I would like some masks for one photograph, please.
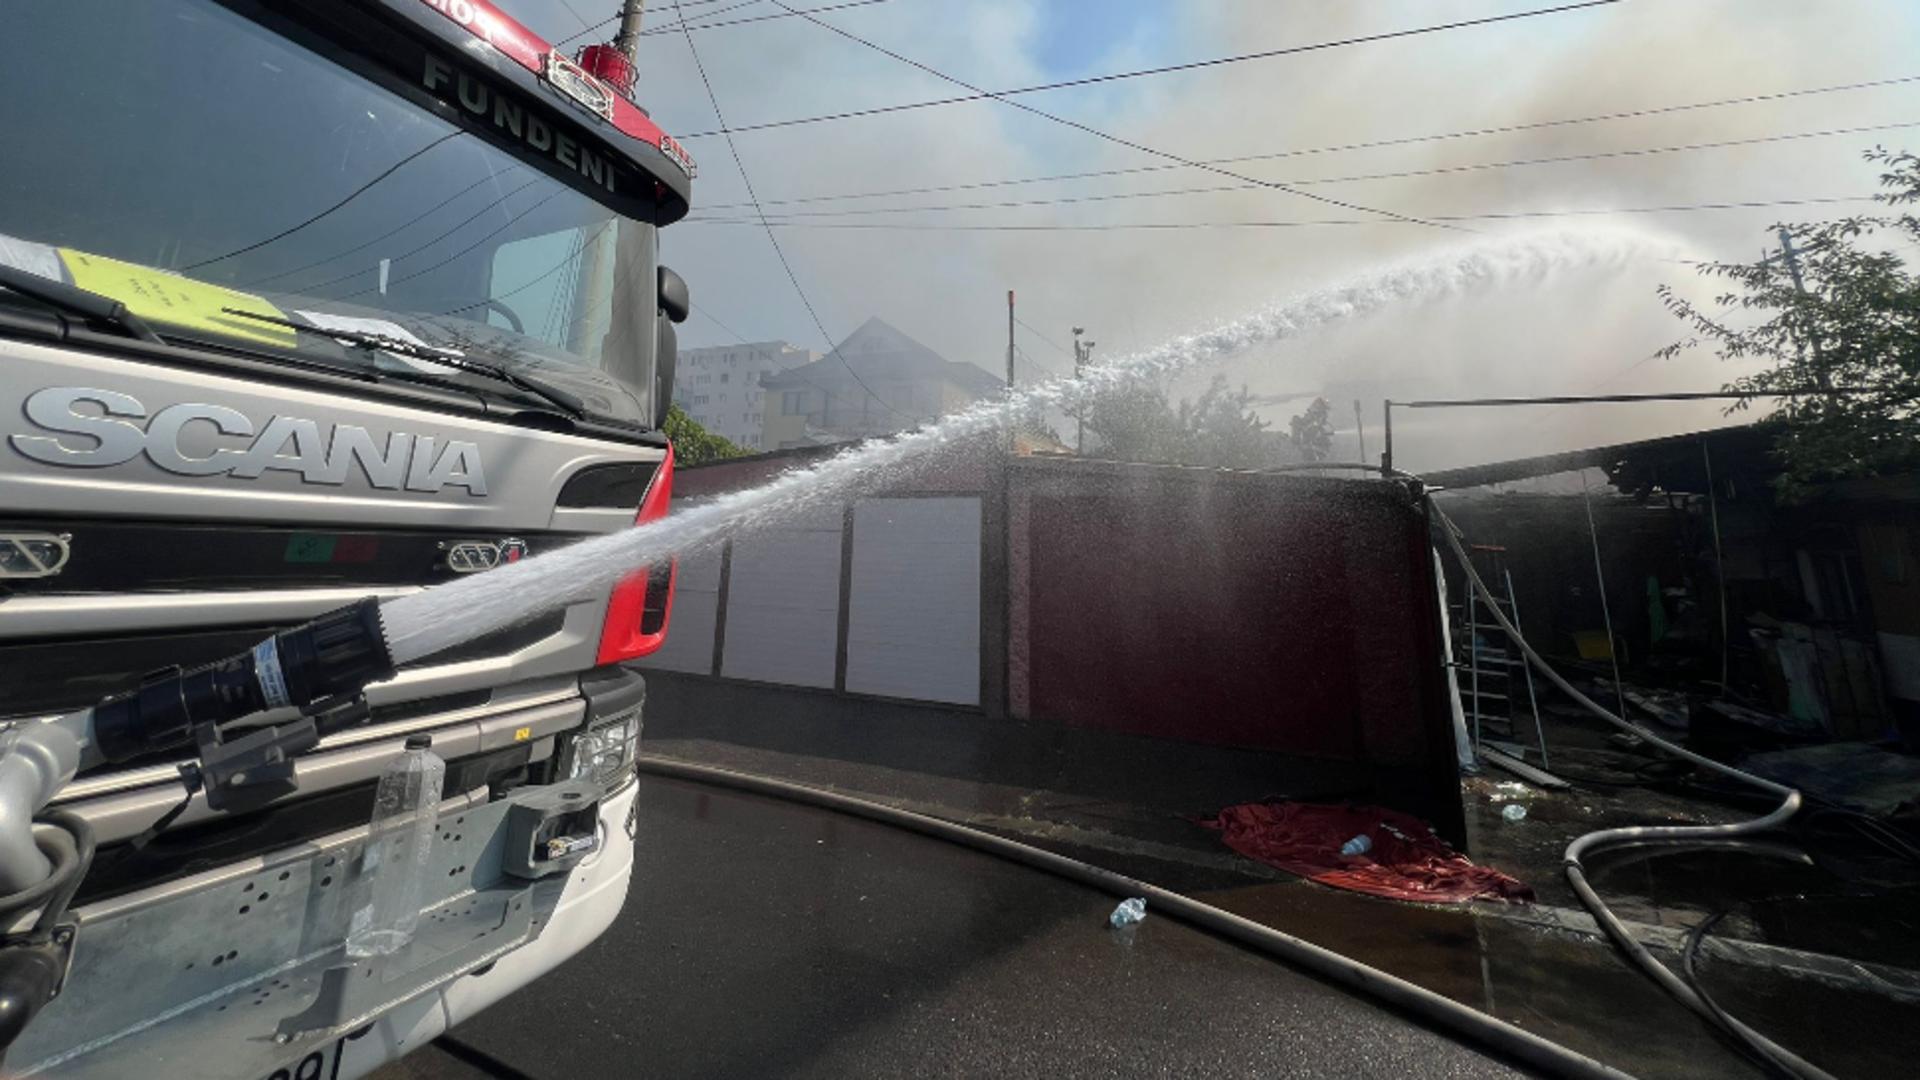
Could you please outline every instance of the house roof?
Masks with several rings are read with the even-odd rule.
[[[1590,467],[1600,467],[1612,475],[1632,463],[1642,466],[1671,457],[1662,486],[1672,490],[1704,490],[1704,465],[1698,449],[1702,443],[1712,443],[1715,456],[1734,453],[1745,459],[1762,458],[1772,435],[1755,424],[1747,424],[1431,472],[1420,474],[1425,482],[1434,486],[1457,489],[1538,477]]]
[[[762,384],[768,387],[789,389],[832,382],[845,383],[855,377],[864,381],[911,379],[946,379],[981,397],[1002,390],[1004,382],[973,364],[951,361],[877,317],[869,319],[840,342],[831,353],[821,359],[769,377]]]

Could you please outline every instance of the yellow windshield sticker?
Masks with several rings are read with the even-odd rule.
[[[76,286],[116,299],[138,316],[188,329],[290,348],[297,341],[291,329],[225,313],[227,308],[285,319],[285,314],[261,297],[194,280],[141,265],[61,247],[59,254]]]

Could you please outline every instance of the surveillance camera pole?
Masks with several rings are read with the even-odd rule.
[[[1075,366],[1074,373],[1076,380],[1081,379],[1084,365],[1090,361],[1091,354],[1096,343],[1089,341],[1083,343],[1081,338],[1085,328],[1072,327]],[[1079,455],[1084,453],[1084,416],[1085,406],[1084,402],[1075,410],[1076,428],[1075,454]]]

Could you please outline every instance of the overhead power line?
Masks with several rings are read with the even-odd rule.
[[[246,284],[252,287],[294,275],[357,253],[379,242],[425,221],[438,211],[476,188],[489,183],[497,183],[499,178],[527,167],[517,164],[510,164],[497,172],[488,172],[453,194],[444,198],[432,206],[420,211],[410,211],[404,221],[396,226],[344,251],[269,275],[250,279]]]
[[[1015,321],[1020,327],[1024,328],[1037,337],[1044,343],[1063,354],[1071,356],[1070,351],[1064,348],[1040,331],[1016,316]]]
[[[839,346],[827,331],[785,254],[771,225],[759,205],[756,192],[734,140],[729,133],[726,143],[776,257],[819,334],[827,345],[830,355],[838,356],[852,379],[874,401],[893,414],[907,420],[917,420],[890,405],[869,387],[839,350]],[[723,112],[680,8],[681,0],[674,0],[676,14],[680,16],[682,32],[716,117],[724,130],[726,123]]]
[[[738,133],[834,121],[1057,90],[1188,71],[1507,22],[1615,4],[1621,0],[1586,0],[1576,3],[1467,20],[1463,20],[1170,65],[1112,73],[996,91],[970,87],[971,93],[947,98],[904,103],[747,125],[730,129]],[[720,128],[681,136],[682,141],[722,134]],[[801,14],[778,0],[770,0],[791,13]]]
[[[590,24],[586,18],[582,16],[569,0],[560,0],[561,5],[574,19],[578,23],[584,28],[588,28]]]
[[[394,267],[452,237],[466,227],[483,217],[496,213],[507,215],[505,223],[510,224],[551,199],[559,192],[550,192],[542,199],[516,213],[508,214],[505,205],[515,196],[541,182],[542,177],[536,173],[532,178],[484,205],[456,224],[425,241],[387,260]],[[300,286],[299,291],[314,293],[332,286],[345,283],[372,270],[372,266],[362,266],[340,275]],[[417,273],[409,273],[388,283],[402,281],[445,265],[472,250],[470,246],[448,258],[437,262]],[[298,269],[316,268],[333,259],[327,259]],[[504,225],[484,235],[483,240],[497,234]]]
[[[804,222],[770,218],[765,222],[769,227],[782,228],[944,232],[1088,232],[1217,229],[1270,229],[1397,224],[1393,219],[1369,218],[1302,220],[1252,220],[1204,222],[1123,222],[1077,225],[1069,224],[1036,224],[968,225],[928,223]],[[1630,215],[1714,211],[1869,202],[1877,201],[1875,195],[1861,195],[1742,201],[1729,201],[1642,207],[1585,208],[1424,216],[1430,222],[1457,223],[1581,216]],[[689,219],[683,223],[722,225],[760,225],[760,221],[726,218]]]
[[[689,28],[695,30],[708,30],[794,17],[791,13],[780,12],[752,16],[716,22],[701,21],[690,24]],[[846,0],[842,2],[805,9],[809,12],[827,12],[886,3],[890,0]],[[641,37],[677,32],[678,27],[674,23],[641,31]],[[700,16],[695,19],[710,19],[729,11],[761,2],[761,0],[748,0],[748,3],[739,4]]]
[[[705,30],[791,17],[785,13],[769,14],[715,22],[709,21],[727,13],[756,5],[763,0],[740,0],[722,8],[689,16],[641,30],[639,37],[645,37],[679,33],[683,22],[692,29]],[[557,49],[618,21],[620,16],[616,14],[591,25],[579,32],[554,43],[553,47]],[[891,0],[844,0],[844,2],[808,9],[814,11],[829,11],[887,3]],[[722,0],[703,0],[704,4],[716,3]],[[685,3],[684,7],[693,7],[693,3]]]
[[[1290,186],[1299,186],[1435,176],[1499,169],[1661,155],[1920,127],[1920,120],[1893,123],[1697,143],[1467,164],[1463,165],[1280,181]],[[1253,185],[1235,184],[992,202],[821,210],[797,210],[775,215],[783,220],[810,217],[845,217],[927,212],[996,210],[1259,190]]]
[[[715,19],[722,15],[756,5],[761,0],[738,0],[716,10],[692,16],[681,15],[678,19],[641,30],[637,36],[641,37],[674,34],[687,27],[702,28],[707,24],[701,20]]]
[[[1034,359],[1027,351],[1016,344],[1015,351],[1017,358],[1026,362],[1030,368],[1037,368],[1051,378],[1066,378],[1064,374],[1050,365]]]
[[[391,277],[386,284],[390,286],[419,278],[460,260],[568,190],[557,187],[533,203],[513,213],[498,225],[466,246],[440,260],[414,271]],[[381,285],[372,285],[338,298],[344,300],[381,291]],[[311,287],[317,288],[347,282],[365,271],[345,275]],[[424,250],[450,234],[452,229],[440,237],[410,251],[404,258]],[[502,202],[483,208],[482,214],[497,209],[505,210]],[[531,185],[532,181],[515,192]]]
[[[269,237],[181,267],[183,271],[193,270],[265,247],[309,227],[341,209],[406,165],[439,146],[464,133],[463,129],[456,128],[404,156],[332,205]]]
[[[1640,118],[1688,111],[1749,104],[1920,82],[1920,74],[1862,82],[1766,93],[1517,124],[1495,126],[1219,158],[1204,159],[1206,164],[1229,164],[1318,155],[1528,131],[1555,127]],[[1184,167],[1170,163],[1110,169],[850,193],[834,193],[764,201],[763,205],[774,206],[944,193],[1040,183],[1101,178],[1168,171]],[[711,204],[703,210],[729,209],[745,204]]]
[[[560,0],[561,5],[574,19],[578,23],[584,28],[588,28],[590,24],[586,18],[582,16],[574,7],[570,0]]]
[[[614,14],[590,25],[586,25],[583,30],[553,43],[553,48],[557,49],[616,22],[622,17],[617,9]],[[759,2],[759,0],[743,0],[719,11],[696,14],[693,18],[706,18],[716,16],[728,10],[732,10]],[[704,7],[717,3],[725,2],[725,0],[682,0],[685,8]]]
[[[1375,214],[1406,222],[1432,226],[1434,223],[1388,210],[1303,191],[1280,184],[1261,180],[1217,166],[1204,164],[1176,154],[1118,136],[994,92],[985,91],[970,83],[815,17],[797,11],[782,0],[768,0],[783,10],[794,12],[812,24],[909,66],[1008,106],[1121,146],[1183,165],[1215,173],[1244,183],[1268,188],[1351,211]],[[1588,7],[1595,3],[1611,3],[1617,0],[1589,0]],[[728,142],[732,146],[732,135],[728,134]]]

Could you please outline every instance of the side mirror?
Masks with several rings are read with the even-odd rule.
[[[665,265],[659,265],[658,270],[658,301],[660,310],[664,311],[673,323],[685,322],[690,313],[690,298],[687,284],[681,276]]]
[[[665,320],[656,320],[657,329],[653,401],[655,412],[655,429],[663,428],[672,404],[674,375],[677,358],[677,335],[671,323]]]

